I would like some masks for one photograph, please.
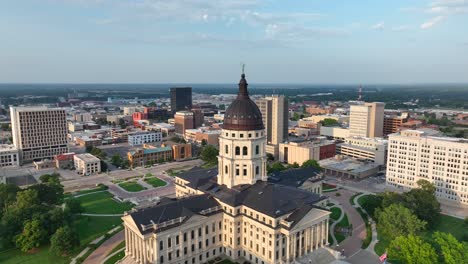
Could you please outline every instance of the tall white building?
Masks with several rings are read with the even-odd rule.
[[[262,98],[255,101],[262,115],[262,119],[265,127],[266,138],[267,144],[266,148],[266,152],[278,157],[279,144],[284,142],[288,140],[288,124],[289,120],[288,109],[289,107],[288,100],[285,96],[273,95],[273,96]]]
[[[406,130],[394,134],[390,134],[389,139],[387,169],[387,184],[396,187],[406,190],[417,187],[417,181],[421,179],[427,180],[435,185],[437,198],[442,201],[447,201],[460,204],[468,205],[468,140],[456,138],[430,136],[425,132],[417,130]]]
[[[52,159],[56,155],[68,152],[67,139],[67,127],[66,114],[64,109],[57,108],[35,107],[10,107],[13,142],[15,146],[19,151],[21,163],[48,158]]]
[[[350,110],[350,117],[349,124],[350,136],[373,137],[383,137],[384,108],[385,104],[378,102],[374,102],[372,103],[368,103],[353,105],[351,105]]]

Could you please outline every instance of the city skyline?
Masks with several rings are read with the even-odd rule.
[[[241,63],[247,63],[246,72],[252,83],[325,83],[329,84],[370,83],[459,83],[468,82],[464,69],[468,67],[468,39],[462,33],[467,20],[468,2],[459,0],[363,2],[341,3],[334,1],[296,1],[294,5],[274,1],[248,0],[226,1],[145,1],[71,0],[31,1],[6,1],[0,5],[0,32],[4,40],[0,45],[0,83],[227,83],[232,83],[232,72],[241,71]]]

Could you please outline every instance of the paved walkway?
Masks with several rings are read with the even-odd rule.
[[[96,214],[82,213],[81,215],[85,216],[89,216],[104,217],[116,217],[123,216],[123,214]]]
[[[335,205],[330,208],[336,207],[341,209],[341,214],[339,218],[335,221],[334,221],[330,227],[330,231],[329,231],[333,241],[333,245],[337,245],[338,244],[337,240],[335,236],[335,232],[334,231],[337,224],[344,218],[345,214],[344,210],[339,204],[335,203]]]
[[[361,217],[354,207],[350,204],[349,199],[356,193],[347,189],[342,189],[335,192],[326,193],[326,195],[340,203],[344,212],[345,212],[348,217],[348,219],[353,228],[351,236],[348,237],[337,246],[335,244],[334,249],[340,251],[344,250],[344,256],[350,256],[360,251],[362,242],[366,235],[365,225]],[[336,193],[340,193],[340,196],[336,196]]]
[[[124,230],[122,230],[107,240],[102,244],[87,257],[83,264],[99,264],[103,262],[106,258],[107,255],[119,244],[124,240]]]

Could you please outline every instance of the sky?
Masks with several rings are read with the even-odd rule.
[[[242,63],[250,83],[367,84],[450,83],[468,83],[468,0],[245,0],[0,0],[0,83],[229,83],[238,81]]]

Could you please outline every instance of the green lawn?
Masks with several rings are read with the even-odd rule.
[[[105,260],[104,264],[113,264],[122,259],[125,255],[125,251],[122,251],[118,253],[110,258],[106,261]]]
[[[337,225],[335,226],[340,227],[346,228],[351,226],[348,219],[347,215],[345,214],[342,220],[338,223],[337,224]]]
[[[99,217],[79,216],[72,225],[78,231],[81,246],[71,255],[77,255],[88,243],[104,234],[108,231],[122,223],[121,217]],[[17,249],[13,249],[1,252],[0,253],[0,263],[5,264],[42,264],[53,263],[55,264],[70,263],[70,257],[59,257],[49,253],[49,245],[40,248],[40,249],[37,253],[31,254],[24,253]]]
[[[83,190],[76,192],[69,193],[65,194],[65,198],[69,198],[69,197],[81,195],[89,193],[91,193],[99,191],[107,190],[108,188],[107,186],[103,185],[100,186],[96,188],[91,189]]]
[[[322,186],[322,190],[323,192],[327,192],[336,190],[336,186],[335,185],[331,185],[326,183],[323,183]]]
[[[117,184],[124,189],[129,192],[138,192],[144,190],[145,188],[136,182],[124,182]]]
[[[122,203],[117,201],[112,198],[113,196],[108,192],[98,192],[100,193],[91,194],[87,195],[77,198],[81,203],[84,209],[84,213],[101,214],[121,214],[125,211],[130,210],[134,205],[128,202]]]
[[[108,231],[122,224],[122,221],[120,217],[99,217],[85,216],[81,216],[74,222],[73,226],[76,230],[78,232],[81,243],[81,245],[85,245],[97,238],[103,235]]]
[[[62,264],[69,263],[70,259],[66,257],[59,257],[49,253],[49,246],[45,246],[40,248],[39,252],[32,254],[24,253],[17,249],[13,249],[1,252],[0,253],[0,263],[5,264],[36,264],[53,263]]]
[[[145,178],[147,179],[143,180],[154,187],[158,187],[165,186],[167,183],[164,181],[156,177],[151,177],[153,178]]]
[[[335,237],[337,241],[338,244],[344,240],[346,238],[343,234],[335,232]]]
[[[331,213],[330,218],[336,221],[337,220],[338,220],[341,215],[341,209],[337,207],[334,207],[330,209]]]
[[[355,205],[354,201],[355,197],[361,194],[362,193],[357,193],[353,195],[352,195],[349,200],[350,204],[354,206]]]

